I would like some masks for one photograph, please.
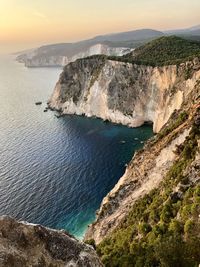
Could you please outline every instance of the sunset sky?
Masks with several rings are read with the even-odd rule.
[[[75,41],[88,38],[96,35],[114,32],[126,31],[141,28],[152,28],[160,30],[167,29],[189,27],[200,23],[200,0],[131,0],[39,0],[0,0],[0,53],[8,52],[12,52],[50,43]]]

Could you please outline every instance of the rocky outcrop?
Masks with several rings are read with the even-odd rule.
[[[60,110],[65,114],[70,114],[85,115],[89,117],[94,116],[117,123],[119,123],[133,127],[141,126],[144,122],[149,121],[153,122],[154,132],[158,132],[168,120],[175,109],[179,109],[184,101],[193,88],[200,75],[200,62],[198,58],[188,62],[177,65],[158,67],[145,66],[115,61],[108,60],[104,57],[93,57],[95,58],[78,60],[66,66],[61,76],[49,101],[49,107]]]
[[[64,231],[59,231],[46,228],[40,225],[35,225],[24,222],[19,222],[7,216],[2,216],[0,219],[0,267],[46,267],[44,266],[52,267],[87,267],[98,267],[103,266],[92,247],[79,241]]]
[[[93,55],[102,54],[116,56],[121,56],[130,52],[133,50],[129,48],[117,47],[110,47],[107,45],[99,43],[99,44],[92,45],[78,49],[79,50],[75,49],[74,52],[70,52],[70,53],[62,51],[62,53],[56,52],[51,49],[48,48],[48,46],[39,48],[26,53],[21,54],[17,56],[16,60],[21,63],[24,63],[26,67],[47,67],[64,66],[71,62],[73,62],[77,59],[87,57]]]

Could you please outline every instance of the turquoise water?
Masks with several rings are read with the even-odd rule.
[[[59,229],[63,228],[80,238],[83,236],[88,224],[92,222],[103,198],[113,187],[124,172],[125,164],[129,162],[135,151],[143,146],[142,142],[152,136],[152,128],[146,125],[136,129],[131,129],[126,127],[104,122],[98,119],[92,119],[70,115],[57,119],[51,111],[44,113],[45,103],[49,97],[58,78],[61,69],[52,68],[48,69],[28,69],[14,61],[12,57],[0,57],[0,64],[0,215],[7,214],[17,218]],[[34,101],[43,101],[42,106],[36,106]]]

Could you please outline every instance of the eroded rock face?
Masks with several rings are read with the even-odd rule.
[[[133,127],[141,126],[145,121],[149,121],[153,122],[154,132],[158,132],[168,120],[175,109],[180,109],[181,105],[187,98],[200,76],[200,62],[198,58],[190,62],[184,63],[178,66],[167,66],[161,67],[141,66],[133,64],[107,60],[100,57],[98,58],[77,60],[77,61],[66,66],[61,76],[49,101],[50,107],[61,111],[65,114],[70,114],[85,115],[89,117],[94,116],[117,123],[119,123]]]
[[[34,225],[23,222],[19,222],[12,218],[7,216],[2,216],[0,219],[0,267],[63,267],[98,267],[103,266],[92,247],[75,239],[64,231],[59,231],[46,228],[40,225]]]

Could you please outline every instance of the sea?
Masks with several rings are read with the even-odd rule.
[[[153,135],[152,126],[146,125],[135,129],[110,123],[106,123],[99,119],[82,117],[73,115],[67,115],[58,119],[53,111],[44,112],[46,105],[62,70],[61,68],[27,68],[15,61],[14,56],[0,56],[0,215],[9,215],[17,219],[58,229],[64,229],[81,240],[88,225],[95,220],[95,212],[100,206],[102,200],[113,187],[124,173],[126,164],[130,161],[135,151],[142,148],[145,141]],[[42,105],[35,105],[36,101],[41,101]]]

